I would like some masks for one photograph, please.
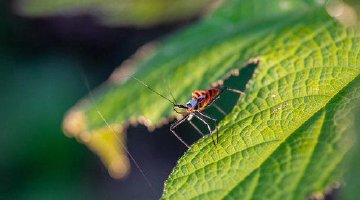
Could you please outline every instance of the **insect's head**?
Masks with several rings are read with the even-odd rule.
[[[187,112],[188,107],[184,105],[174,104],[173,107],[173,109],[176,113],[181,114],[186,114]]]
[[[185,104],[187,105],[182,105],[174,104],[173,108],[175,111],[176,112],[180,114],[185,114],[193,111],[197,109],[198,107],[198,101],[196,99],[192,99]]]

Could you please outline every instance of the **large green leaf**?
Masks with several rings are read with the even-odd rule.
[[[163,199],[176,199],[303,199],[313,193],[324,191],[326,187],[338,180],[341,174],[341,165],[345,154],[351,146],[349,140],[351,115],[348,114],[358,97],[360,36],[352,28],[345,28],[329,16],[323,6],[310,1],[296,1],[234,0],[227,2],[219,9],[198,24],[169,38],[155,52],[149,53],[148,57],[125,63],[130,70],[137,71],[136,76],[158,91],[166,92],[163,79],[168,79],[173,90],[174,95],[180,103],[188,100],[193,89],[205,89],[231,71],[246,66],[249,59],[258,58],[260,62],[247,86],[245,96],[240,98],[235,107],[219,125],[219,143],[215,148],[210,137],[202,138],[181,158],[165,185]],[[98,109],[111,125],[122,128],[129,122],[140,122],[150,127],[162,125],[173,114],[170,104],[152,93],[132,80],[124,80],[124,70],[115,72],[110,81],[96,92],[94,102],[89,104],[81,103],[70,112],[64,123],[65,130],[86,142],[91,140],[99,145],[88,145],[101,155],[106,154],[104,160],[110,166],[122,162],[103,152],[112,152],[120,148],[112,141],[116,138],[103,140],[113,142],[105,148],[113,148],[113,151],[104,151],[101,138],[89,139],[95,135],[114,137],[111,131],[106,128],[99,114]],[[130,68],[135,64],[138,68]]]
[[[360,70],[359,61],[359,37],[351,30],[347,30],[338,26],[331,20],[326,20],[325,15],[320,11],[300,18],[289,26],[281,28],[274,34],[266,37],[252,45],[256,47],[264,41],[274,50],[260,53],[261,63],[256,70],[255,75],[248,86],[245,97],[240,99],[234,110],[220,124],[219,143],[215,149],[211,142],[211,138],[205,138],[195,144],[181,159],[166,183],[163,199],[306,199],[311,193],[323,191],[326,186],[338,180],[339,166],[351,144],[346,136],[349,131],[351,119],[348,114],[359,97],[359,77]]]

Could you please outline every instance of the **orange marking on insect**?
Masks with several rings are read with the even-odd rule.
[[[188,109],[188,112],[202,111],[203,110],[207,107],[218,97],[221,92],[221,90],[216,88],[212,88],[208,90],[198,90],[193,92],[192,96],[195,101],[196,99],[197,105],[192,108]]]

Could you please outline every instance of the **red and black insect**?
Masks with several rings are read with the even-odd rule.
[[[214,121],[218,140],[217,120],[209,115],[201,112],[210,106],[214,106],[218,111],[225,115],[226,113],[219,107],[214,103],[220,96],[225,90],[231,91],[240,94],[244,94],[241,91],[224,86],[217,88],[211,88],[207,90],[195,90],[192,94],[192,99],[188,101],[185,105],[177,104],[176,100],[170,91],[173,101],[163,95],[159,93],[150,87],[142,81],[134,77],[133,78],[153,92],[172,103],[174,111],[184,116],[181,119],[176,121],[170,126],[170,130],[186,147],[190,148],[190,146],[175,132],[175,128],[187,120],[203,137],[204,135],[191,120],[195,117],[207,126],[209,133],[212,137],[214,145],[216,145],[215,141],[213,137],[213,132],[209,124],[206,120],[210,120]]]

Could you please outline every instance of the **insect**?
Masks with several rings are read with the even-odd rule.
[[[187,120],[203,137],[204,135],[191,120],[195,117],[196,118],[206,125],[210,135],[211,135],[214,145],[216,145],[215,141],[213,137],[213,132],[209,124],[206,120],[210,120],[214,121],[216,129],[217,137],[217,142],[218,140],[217,119],[214,118],[202,112],[202,111],[212,105],[220,112],[225,115],[226,113],[219,107],[214,103],[218,99],[219,99],[221,94],[226,90],[234,92],[243,95],[245,94],[241,91],[224,86],[220,87],[214,87],[207,90],[195,90],[192,94],[192,98],[185,104],[178,104],[171,92],[171,90],[169,90],[171,96],[173,100],[171,100],[158,92],[139,79],[135,77],[131,77],[146,87],[153,92],[172,103],[174,112],[180,114],[184,116],[170,125],[170,130],[174,135],[180,141],[188,148],[190,148],[190,146],[175,132],[175,128]]]

